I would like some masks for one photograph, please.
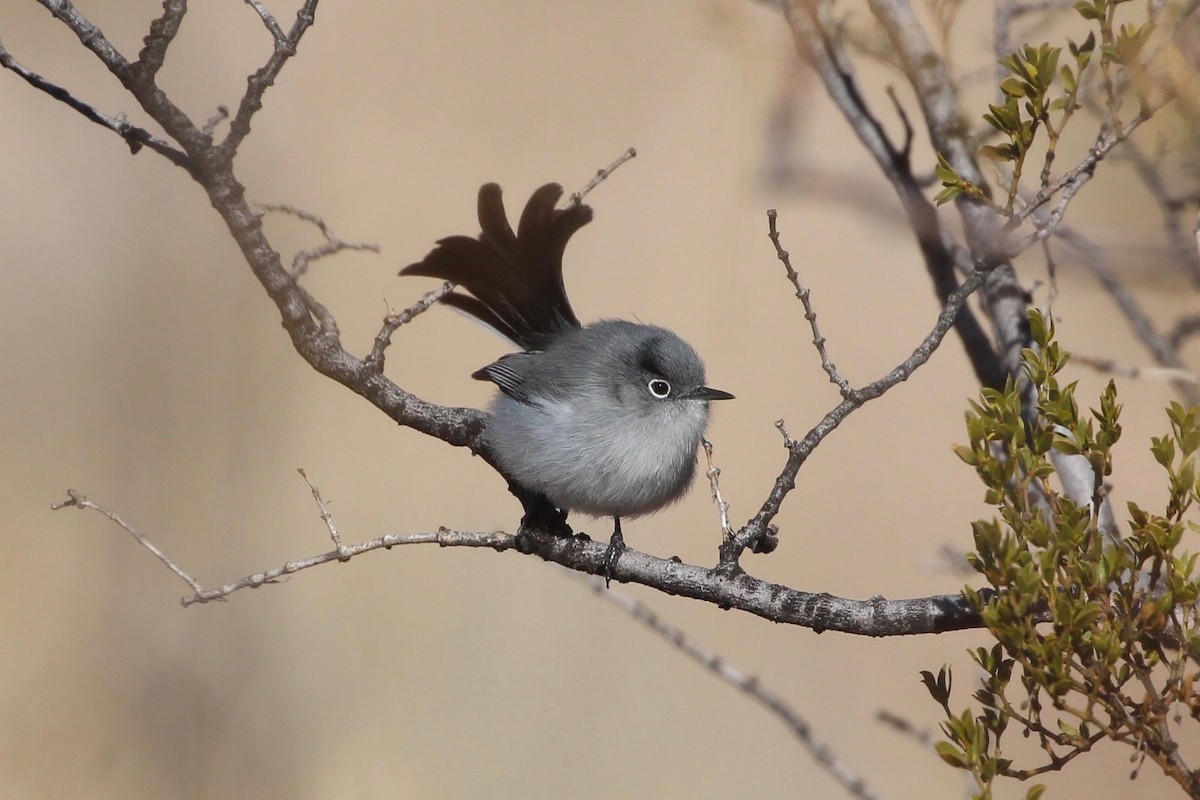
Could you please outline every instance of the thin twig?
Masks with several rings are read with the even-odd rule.
[[[897,95],[894,85],[888,83],[886,91],[901,122],[904,133],[904,140],[897,154],[903,161],[904,169],[910,169],[911,148],[914,138],[914,128],[908,115]]]
[[[98,512],[109,519],[134,537],[137,542],[152,553],[156,558],[175,574],[186,582],[197,593],[202,591],[201,585],[177,565],[160,549],[151,542],[116,513],[94,502],[81,493],[71,489],[67,489],[67,500],[56,502],[51,505],[52,510],[60,510],[67,507],[74,507],[81,510],[89,508]]]
[[[377,374],[383,371],[386,348],[390,345],[392,336],[397,329],[425,311],[455,288],[455,284],[446,281],[439,287],[426,293],[417,301],[399,313],[389,310],[384,319],[383,325],[375,338],[371,351],[364,360],[365,367]]]
[[[702,439],[701,443],[705,453],[708,466],[705,474],[709,481],[710,485],[711,496],[719,511],[721,528],[723,533],[723,539],[727,540],[733,537],[734,533],[729,520],[729,504],[724,500],[719,487],[719,479],[721,471],[713,462],[713,445],[706,439]]]
[[[911,739],[925,747],[931,747],[937,740],[936,736],[927,729],[919,729],[909,720],[887,710],[879,710],[876,715],[876,720]]]
[[[1081,256],[1080,262],[1084,268],[1093,274],[1110,296],[1142,345],[1150,354],[1160,367],[1170,370],[1187,370],[1179,352],[1179,343],[1169,335],[1165,337],[1159,333],[1153,320],[1139,304],[1112,265],[1105,249],[1067,224],[1060,224],[1055,232],[1055,238],[1075,249]],[[1174,388],[1189,405],[1200,401],[1200,393],[1195,386],[1186,381],[1174,381]]]
[[[1010,231],[1028,218],[1040,207],[1056,195],[1060,195],[1059,201],[1049,216],[1039,222],[1038,230],[1023,239],[1021,245],[1009,248],[1009,254],[1018,254],[1031,245],[1049,236],[1062,217],[1072,198],[1093,175],[1096,167],[1115,147],[1124,141],[1156,112],[1173,99],[1169,96],[1135,117],[1117,131],[1104,130],[1100,132],[1088,153],[1077,165],[1066,172],[1056,181],[1041,188],[1006,224],[1006,229]]]
[[[313,248],[299,251],[294,255],[290,272],[290,277],[297,282],[307,271],[312,262],[347,249],[380,252],[380,246],[375,243],[355,241],[344,241],[334,234],[320,216],[287,204],[262,204],[260,215],[273,211],[292,215],[312,224],[318,228],[325,239],[324,243]],[[340,332],[336,319],[326,306],[319,301],[305,287],[297,286],[299,291],[303,297],[309,310],[318,321],[322,330],[328,337],[339,338]]]
[[[186,154],[169,143],[152,135],[146,130],[127,122],[122,115],[114,117],[103,114],[87,103],[76,98],[67,90],[52,83],[26,68],[13,58],[0,42],[0,67],[11,70],[32,86],[77,111],[90,121],[116,133],[123,138],[133,154],[137,154],[144,145],[163,156],[176,165],[190,170],[189,160]]]
[[[275,40],[277,44],[287,44],[287,36],[276,19],[262,4],[259,0],[245,0],[245,2],[253,8]]]
[[[201,131],[206,135],[211,137],[214,133],[217,126],[223,121],[229,117],[230,112],[227,106],[223,105],[218,105],[216,111],[206,122]]]
[[[258,572],[215,589],[204,589],[202,585],[177,565],[161,550],[117,514],[74,490],[68,489],[68,499],[52,504],[52,510],[59,510],[71,506],[81,509],[92,509],[102,514],[126,531],[192,588],[194,594],[180,599],[183,606],[222,600],[237,591],[279,582],[294,573],[334,561],[345,562],[356,556],[373,550],[401,545],[435,543],[441,546],[487,547],[500,551],[515,547],[515,536],[501,532],[460,531],[440,528],[435,532],[408,534],[390,534],[357,544],[339,545],[337,549],[304,559],[290,561],[279,567]],[[313,493],[322,511],[322,520],[326,519],[327,511],[314,486]]]
[[[306,273],[311,262],[347,249],[354,250],[363,250],[379,253],[381,249],[378,243],[358,241],[345,241],[334,234],[322,217],[289,204],[259,204],[263,213],[276,212],[291,215],[310,223],[318,228],[325,240],[323,244],[313,248],[296,252],[292,262],[291,277],[297,280]]]
[[[1200,374],[1180,368],[1162,367],[1140,367],[1121,363],[1109,358],[1093,358],[1076,352],[1071,353],[1071,363],[1087,367],[1101,373],[1115,375],[1132,379],[1145,379],[1200,384]]]
[[[766,708],[782,722],[821,768],[838,782],[849,795],[864,800],[875,800],[879,797],[867,787],[864,780],[833,753],[829,746],[816,739],[810,726],[783,698],[766,688],[759,678],[748,674],[734,666],[721,656],[700,646],[689,638],[682,630],[663,621],[644,604],[618,590],[608,590],[599,578],[590,582],[594,593],[621,609],[726,683],[741,691]]]
[[[787,277],[796,290],[796,296],[801,302],[805,311],[805,319],[809,322],[813,335],[813,343],[820,357],[822,367],[828,376],[830,381],[838,387],[842,397],[847,398],[853,391],[848,381],[839,374],[826,349],[826,341],[819,331],[816,314],[810,299],[810,290],[802,285],[797,272],[790,263],[790,254],[782,247],[777,226],[777,213],[775,209],[769,209],[767,213],[769,228],[769,238],[774,246],[777,257],[784,266]]]
[[[785,448],[790,450],[795,446],[795,442],[792,438],[786,426],[785,422],[782,418],[775,421],[774,425],[781,435],[783,439]]]
[[[602,182],[616,169],[626,162],[637,156],[635,147],[629,147],[624,153],[606,167],[598,170],[591,180],[580,190],[571,194],[568,203],[575,205],[580,204],[585,197]]]
[[[847,418],[864,404],[881,396],[900,383],[905,381],[919,368],[931,358],[955,323],[957,315],[969,296],[981,288],[994,265],[980,264],[948,297],[932,329],[907,358],[879,379],[858,389],[852,389],[847,397],[827,413],[802,439],[791,442],[787,462],[777,478],[767,498],[758,511],[721,550],[721,565],[734,566],[745,548],[762,537],[779,511],[784,500],[794,487],[797,474],[815,448]]]
[[[344,553],[345,549],[341,540],[340,534],[335,525],[327,504],[323,499],[318,489],[309,478],[303,468],[298,468],[298,472],[309,487],[319,510],[320,517],[326,526],[333,542],[339,553]]]
[[[407,534],[389,534],[356,544],[349,545],[307,558],[288,562],[279,567],[262,571],[214,589],[197,590],[195,594],[181,599],[182,606],[221,600],[240,589],[253,588],[280,582],[284,578],[300,571],[334,561],[345,562],[356,556],[378,549],[389,549],[395,546],[417,544],[436,544],[440,546],[483,547],[501,551],[515,547],[515,536],[501,532],[485,532],[452,530],[443,527],[434,532]]]
[[[245,137],[249,134],[251,119],[262,107],[264,94],[274,82],[290,58],[295,55],[301,39],[314,21],[318,0],[306,0],[298,11],[291,30],[282,38],[272,27],[265,17],[264,21],[275,40],[275,49],[266,64],[249,77],[247,87],[229,127],[229,132],[219,148],[223,157],[228,161],[233,158]],[[262,7],[251,4],[258,11]]]

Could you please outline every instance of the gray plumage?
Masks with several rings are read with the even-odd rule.
[[[549,183],[532,194],[514,234],[507,221],[499,187],[488,183],[480,189],[478,213],[482,231],[477,239],[463,236],[445,237],[422,261],[405,268],[401,274],[431,276],[456,283],[470,294],[452,293],[443,300],[487,324],[523,348],[475,372],[473,377],[495,383],[501,389],[492,404],[484,435],[502,470],[522,487],[543,494],[558,508],[617,518],[614,546],[620,541],[619,518],[647,514],[681,498],[693,481],[699,445],[708,421],[710,400],[732,398],[728,393],[706,387],[704,365],[694,349],[667,328],[609,319],[581,327],[568,301],[562,281],[562,253],[570,236],[591,219],[591,209],[581,204],[555,209],[562,187]]]

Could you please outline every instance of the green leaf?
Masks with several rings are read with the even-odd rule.
[[[995,161],[1013,161],[1017,159],[1019,155],[1018,151],[1010,144],[1002,144],[1000,145],[984,145],[979,148],[978,153],[980,157]]]
[[[1085,0],[1080,0],[1080,2],[1075,3],[1074,8],[1085,20],[1099,20],[1102,16],[1102,12],[1096,8],[1096,3]]]
[[[956,184],[960,182],[961,178],[951,166],[945,156],[938,152],[935,168],[935,174],[939,181],[945,184]]]
[[[940,191],[934,198],[935,205],[940,206],[956,198],[962,191],[960,187],[956,186],[947,186]]]
[[[1013,97],[1024,97],[1027,95],[1026,82],[1016,77],[1011,76],[1006,78],[1001,82],[1000,87],[1001,91],[1007,95]]]
[[[969,763],[963,750],[948,742],[939,742],[935,744],[935,749],[938,754],[946,763],[959,768],[966,769],[969,767]]]

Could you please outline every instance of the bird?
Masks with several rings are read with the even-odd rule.
[[[506,216],[501,187],[487,182],[478,191],[477,213],[481,231],[477,237],[458,235],[442,238],[422,260],[402,268],[400,275],[433,277],[457,285],[439,301],[475,318],[520,348],[475,371],[471,377],[493,383],[499,390],[491,403],[482,436],[501,472],[519,487],[552,503],[564,516],[571,511],[614,519],[614,528],[602,563],[606,586],[625,546],[620,520],[652,513],[683,498],[694,480],[699,448],[707,427],[711,401],[733,399],[733,394],[706,386],[705,366],[693,346],[664,327],[617,319],[603,319],[583,326],[568,301],[563,278],[563,255],[570,236],[592,220],[592,208],[578,201],[557,208],[564,189],[550,182],[532,192],[514,232]]]

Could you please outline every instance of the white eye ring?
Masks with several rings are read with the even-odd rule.
[[[656,378],[649,381],[647,385],[648,390],[652,396],[658,399],[665,399],[671,395],[672,388],[669,382],[660,378]]]

